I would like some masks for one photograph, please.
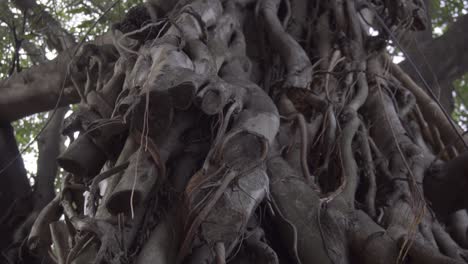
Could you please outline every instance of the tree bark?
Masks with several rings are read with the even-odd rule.
[[[25,168],[15,140],[13,127],[8,122],[2,122],[0,128],[0,151],[3,155],[0,155],[0,178],[2,183],[0,186],[0,210],[2,214],[0,221],[0,226],[2,237],[0,244],[0,249],[3,251],[15,241],[13,236],[16,230],[28,215],[33,206],[32,193],[29,181],[27,177]]]
[[[429,86],[435,93],[442,104],[448,112],[453,112],[453,98],[452,94],[454,81],[462,77],[468,70],[468,56],[465,51],[465,44],[467,40],[464,33],[468,27],[468,15],[462,15],[453,24],[449,25],[448,29],[441,37],[432,38],[431,30],[423,34],[407,34],[409,39],[401,41],[410,56],[402,63],[401,67],[418,83],[422,86],[423,84],[415,69],[408,60],[411,59]]]
[[[67,121],[63,132],[69,135],[79,131],[79,136],[58,158],[59,165],[68,173],[59,194],[41,210],[24,245],[38,256],[76,263],[148,263],[361,263],[461,263],[464,252],[460,245],[463,236],[452,237],[442,224],[463,230],[467,226],[462,216],[449,223],[451,213],[465,207],[463,176],[465,153],[454,159],[456,152],[443,156],[437,152],[452,144],[460,130],[419,86],[396,65],[391,65],[377,39],[368,34],[366,22],[383,33],[384,24],[388,29],[411,20],[410,29],[423,29],[423,6],[421,1],[341,1],[261,0],[255,1],[186,0],[173,2],[157,1],[134,7],[112,31],[113,42],[106,45],[88,43],[79,49],[70,64],[71,74],[68,80],[59,64],[48,66],[57,80],[50,82],[49,91],[56,91],[60,81],[65,81],[79,94],[79,106]],[[52,104],[44,103],[1,117],[9,120],[38,109],[47,109]],[[3,85],[7,91],[16,85],[26,92],[29,86],[18,77]],[[37,67],[34,84],[46,84],[39,74],[46,70]],[[27,101],[19,96],[17,100],[3,103],[4,108]],[[382,16],[380,24],[373,20],[363,21],[363,12],[371,17]],[[62,214],[69,232],[60,231]],[[460,142],[455,142],[457,149],[464,150]],[[255,51],[269,50],[259,56]],[[66,64],[61,56],[57,61]]]

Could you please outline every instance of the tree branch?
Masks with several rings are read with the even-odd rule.
[[[8,78],[0,81],[0,92],[2,95],[0,98],[0,121],[13,121],[35,113],[51,110],[56,106],[62,106],[79,102],[79,97],[76,90],[72,84],[70,77],[72,75],[74,79],[80,86],[84,86],[86,79],[86,74],[83,72],[75,71],[71,72],[69,68],[72,59],[80,60],[80,58],[74,58],[73,55],[77,46],[73,46],[67,50],[60,53],[55,59],[32,67],[19,73],[14,74]],[[109,34],[105,34],[88,43],[100,46],[108,46],[112,43],[112,39]],[[106,54],[106,65],[104,68],[111,66],[115,61],[113,55]],[[88,60],[87,54],[83,54],[84,59]],[[62,96],[58,103],[61,92]]]
[[[53,109],[57,103],[60,94],[63,88],[63,94],[59,105],[64,105],[78,102],[78,97],[68,78],[68,64],[70,54],[64,52],[55,59],[50,61],[33,67],[20,73],[16,73],[4,80],[0,80],[0,92],[2,95],[0,98],[0,120],[9,121],[13,121],[32,114]]]
[[[37,163],[38,166],[36,179],[35,198],[35,209],[41,209],[53,199],[55,194],[54,187],[54,183],[57,173],[57,166],[56,159],[60,152],[60,147],[63,141],[61,134],[62,122],[65,115],[68,110],[68,107],[63,107],[58,109],[50,122],[38,139],[39,157]]]
[[[445,108],[450,109],[451,89],[448,88],[455,80],[459,78],[468,71],[468,52],[466,52],[466,44],[468,41],[468,35],[464,33],[468,27],[468,14],[458,18],[458,20],[450,26],[446,33],[439,37],[431,40],[424,38],[425,42],[420,43],[420,38],[414,40],[415,43],[408,45],[410,57],[418,67],[422,75],[433,90],[437,92]],[[419,77],[418,79],[415,71],[407,60],[401,64],[401,67],[417,81],[420,82]]]
[[[0,154],[0,170],[3,170],[7,165],[12,165],[0,173],[0,177],[2,181],[0,188],[0,211],[2,212],[2,216],[0,219],[0,232],[3,237],[0,241],[0,249],[4,249],[8,244],[12,242],[10,239],[13,234],[15,225],[22,220],[20,218],[25,216],[30,209],[30,201],[27,199],[31,191],[22,159],[16,159],[13,164],[10,164],[12,159],[17,156],[19,152],[14,136],[14,132],[12,126],[8,123],[4,122],[0,122]]]

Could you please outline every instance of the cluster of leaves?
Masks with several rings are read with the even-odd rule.
[[[15,128],[16,139],[18,143],[19,150],[25,149],[27,146],[39,132],[45,124],[49,113],[39,113],[31,116],[29,116],[14,122],[13,125]]]
[[[47,11],[54,15],[54,16],[68,32],[74,35],[77,40],[85,37],[89,40],[94,37],[102,34],[108,31],[112,22],[120,21],[124,14],[130,7],[142,2],[142,0],[66,0],[62,1],[50,0],[46,0],[45,7]]]
[[[26,169],[29,176],[36,174],[36,167],[35,162],[38,157],[38,150],[36,142],[30,145],[30,141],[31,143],[37,134],[38,135],[41,130],[45,124],[48,117],[48,113],[39,113],[24,118],[16,121],[12,124],[15,129],[15,135],[18,145],[20,151],[23,152],[23,157],[25,164]]]
[[[443,33],[448,27],[451,23],[455,22],[457,18],[463,15],[468,13],[468,1],[462,0],[431,0],[431,7],[430,5],[432,24],[433,28],[438,30],[434,30],[434,35],[437,36]]]
[[[455,106],[453,111],[452,116],[462,127],[465,131],[468,130],[468,74],[465,74],[462,78],[454,82],[454,90],[453,94],[454,100],[454,104]]]
[[[12,72],[15,52],[19,40],[26,39],[35,41],[36,43],[40,43],[42,41],[35,40],[32,35],[26,33],[26,24],[21,11],[9,5],[7,1],[0,1],[0,78],[5,78]],[[19,56],[20,67],[16,67],[16,70],[29,67],[31,63],[28,57],[23,51],[20,51]]]
[[[77,41],[84,37],[89,40],[108,31],[112,22],[119,21],[128,9],[132,6],[143,1],[141,0],[63,0],[59,1],[55,0],[36,0],[39,5],[39,9],[47,12],[53,16],[62,26],[66,31],[74,36]],[[46,41],[39,29],[34,30],[32,26],[35,22],[33,18],[24,15],[22,11],[15,7],[13,1],[0,1],[0,78],[4,78],[8,76],[10,72],[14,54],[17,41],[27,41],[34,44],[38,50],[44,53],[49,59],[53,58],[56,54],[54,50],[46,45]],[[35,63],[27,55],[25,50],[21,48],[19,50],[20,66],[18,70],[29,67]]]

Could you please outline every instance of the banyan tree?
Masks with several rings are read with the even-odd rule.
[[[392,60],[386,48],[390,42],[405,53],[399,37],[426,28],[425,5],[419,0],[329,0],[156,0],[135,6],[106,34],[90,42],[75,43],[52,61],[15,74],[0,83],[0,119],[11,120],[29,114],[53,109],[53,117],[63,105],[76,104],[73,113],[63,121],[61,134],[69,136],[71,142],[55,161],[66,172],[60,190],[40,212],[26,219],[14,234],[20,245],[5,254],[13,262],[74,264],[89,263],[236,263],[321,263],[463,263],[467,262],[468,192],[468,158],[462,129],[452,120],[424,78],[414,79]],[[417,74],[419,65],[412,63],[411,67]]]

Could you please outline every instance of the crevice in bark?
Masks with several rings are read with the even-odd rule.
[[[466,217],[449,214],[466,207],[462,193],[465,180],[461,171],[466,154],[449,161],[456,153],[452,151],[441,159],[437,152],[451,144],[457,132],[448,128],[449,122],[426,94],[400,69],[387,60],[385,53],[369,34],[360,14],[378,12],[390,28],[411,17],[413,30],[422,28],[420,1],[409,4],[369,1],[362,5],[350,0],[321,3],[317,1],[249,1],[185,0],[171,3],[157,1],[132,9],[121,23],[113,28],[113,43],[83,45],[71,65],[72,74],[67,83],[79,97],[78,110],[67,120],[63,133],[69,135],[78,130],[79,136],[58,159],[59,165],[69,173],[59,194],[41,213],[34,225],[27,246],[41,256],[54,244],[53,258],[61,261],[119,263],[353,263],[459,263],[463,260],[466,235],[451,236],[450,230],[466,230]],[[63,242],[62,222],[57,220],[64,213],[70,244]],[[11,79],[9,88],[15,83],[26,90],[27,84]],[[57,82],[67,78],[55,67]],[[35,84],[45,83],[41,76],[35,76]],[[313,10],[316,16],[309,18],[306,10]],[[252,28],[263,31],[253,37]],[[13,119],[19,114],[13,113],[3,118]],[[253,50],[265,50],[259,56]]]

